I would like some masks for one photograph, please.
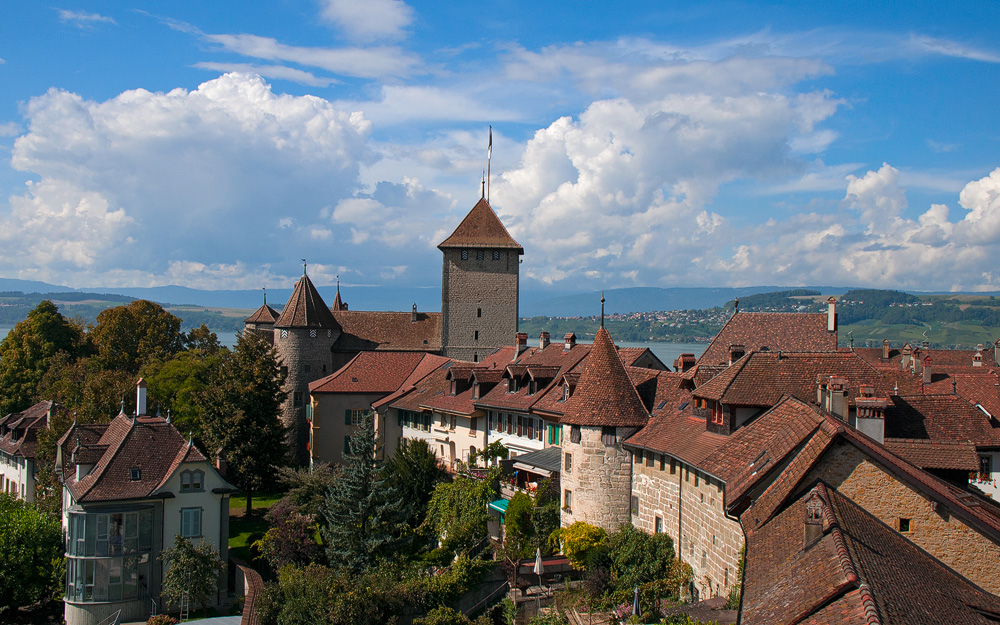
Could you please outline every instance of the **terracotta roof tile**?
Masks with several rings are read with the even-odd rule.
[[[274,324],[279,317],[279,313],[265,303],[261,307],[256,310],[252,315],[243,320],[245,324]]]
[[[417,352],[361,352],[336,372],[309,384],[310,393],[391,393],[397,390],[424,358],[425,354]]]
[[[837,351],[837,333],[827,332],[827,313],[736,312],[730,318],[699,359],[697,363],[710,365],[729,364],[730,345],[742,345],[746,351],[760,351],[765,348],[770,351],[807,352]]]
[[[339,329],[340,327],[338,323],[308,276],[304,274],[297,282],[289,299],[275,323],[276,328],[310,328]]]
[[[975,445],[969,442],[894,438],[884,438],[884,444],[886,449],[910,463],[923,469],[950,469],[966,471],[977,471],[980,467]]]
[[[959,396],[948,394],[944,395],[915,395],[890,397],[892,404],[886,411],[885,424],[885,437],[892,438],[930,439],[938,441],[967,442],[980,446],[1000,446],[1000,425],[967,400]]]
[[[450,366],[451,360],[442,356],[430,354],[425,354],[421,360],[411,373],[400,385],[397,390],[383,398],[373,403],[372,407],[377,410],[386,405],[390,405],[394,402],[415,389],[416,385],[443,366]]]
[[[341,351],[366,351],[377,350],[439,352],[441,348],[441,314],[417,312],[417,320],[413,321],[411,312],[361,311],[334,310],[332,314],[342,329],[341,337],[335,342],[334,349]]]
[[[603,327],[598,330],[575,391],[566,404],[562,422],[570,424],[594,426],[640,427],[647,425],[649,415],[629,378],[621,359],[607,330]]]
[[[63,407],[51,401],[41,401],[23,411],[16,413],[12,413],[0,419],[0,450],[8,454],[30,459],[34,459],[37,446],[37,435],[39,431],[49,427],[49,417],[51,411],[66,411]]]
[[[543,385],[530,395],[529,384],[519,384],[516,393],[509,393],[508,381],[502,380],[488,392],[484,394],[475,402],[477,406],[501,410],[526,412],[530,410],[540,409],[544,412],[561,414],[563,406],[562,399],[561,376],[578,365],[590,352],[590,345],[577,345],[566,351],[561,343],[551,343],[545,347],[521,356],[516,363],[507,365],[501,375],[509,380],[512,375],[531,378],[533,371]]]
[[[516,250],[518,254],[523,254],[523,247],[513,239],[487,201],[483,198],[475,205],[449,237],[438,245],[439,249],[469,247],[504,248]]]

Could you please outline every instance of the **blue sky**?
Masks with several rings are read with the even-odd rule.
[[[477,201],[486,157],[487,127],[494,125],[491,203],[526,251],[521,271],[525,288],[584,290],[622,286],[854,285],[923,290],[1000,290],[1000,123],[995,104],[1000,100],[1000,6],[996,2],[930,3],[763,3],[563,2],[405,3],[398,0],[278,0],[273,2],[5,3],[0,36],[0,276],[86,287],[179,284],[199,288],[288,287],[301,270],[302,256],[319,284],[438,285],[441,257],[435,247]]]

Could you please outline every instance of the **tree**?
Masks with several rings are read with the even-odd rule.
[[[247,493],[247,512],[252,511],[252,494],[265,485],[265,476],[270,475],[274,466],[283,464],[286,456],[285,431],[278,417],[281,405],[287,395],[283,388],[286,375],[281,371],[275,350],[253,332],[238,335],[237,343],[232,352],[224,353],[221,363],[210,375],[207,386],[198,396],[197,402],[202,411],[201,419],[202,437],[211,453],[220,448],[225,451],[227,464],[227,478]]]
[[[35,403],[39,396],[39,385],[57,354],[64,353],[66,360],[73,360],[80,352],[83,345],[82,329],[59,313],[58,309],[50,300],[44,300],[28,313],[26,319],[18,323],[0,343],[0,416],[26,409]]]
[[[484,459],[487,465],[493,465],[496,460],[501,459],[507,459],[509,455],[509,451],[502,441],[498,440],[490,443],[481,450],[470,454],[469,461],[469,465],[475,465],[479,459]]]
[[[428,506],[428,512],[424,523],[442,542],[442,548],[457,553],[475,545],[487,536],[488,504],[498,497],[497,481],[500,467],[495,467],[486,479],[458,476],[454,481],[438,484],[435,488]]]
[[[33,604],[52,595],[57,590],[62,588],[61,564],[63,555],[60,522],[41,513],[28,503],[0,492],[0,615],[10,609]]]
[[[158,304],[144,300],[136,300],[127,305],[103,310],[97,317],[97,323],[88,334],[97,350],[97,356],[103,369],[121,370],[136,375],[143,366],[155,360],[165,361],[183,349],[185,336],[180,331],[181,319],[167,312]]]
[[[310,468],[279,467],[277,480],[288,490],[281,501],[289,501],[296,511],[306,515],[318,516],[323,508],[328,491],[335,483],[337,476],[327,463],[317,462]]]
[[[413,527],[418,527],[426,515],[428,504],[435,486],[446,479],[447,474],[440,464],[434,452],[424,439],[408,440],[402,438],[386,468],[388,483],[399,490],[402,504],[406,507],[406,521]]]
[[[324,520],[323,535],[329,562],[333,567],[357,571],[369,570],[381,557],[387,557],[402,545],[403,511],[399,508],[400,492],[389,484],[384,475],[385,461],[381,459],[381,449],[377,442],[372,412],[367,412],[350,440],[350,449],[338,478],[329,491],[323,512]]]
[[[289,498],[284,498],[269,508],[265,517],[271,526],[262,538],[254,543],[274,570],[278,570],[287,565],[307,565],[316,561],[322,555],[322,550],[313,537],[318,526],[313,515],[301,514]]]
[[[609,559],[613,585],[617,588],[630,588],[668,577],[675,558],[672,540],[669,535],[662,533],[651,535],[644,532],[627,523],[623,523],[617,531],[608,536],[604,544]]]
[[[225,564],[221,559],[217,550],[210,543],[203,541],[197,546],[193,545],[189,539],[178,535],[175,539],[174,546],[161,553],[159,557],[167,566],[162,585],[162,593],[169,603],[180,601],[184,593],[188,594],[189,601],[196,603],[204,610],[209,598],[216,591],[221,575],[226,572]]]
[[[573,567],[582,570],[587,570],[587,560],[589,553],[603,543],[607,535],[606,531],[602,528],[591,525],[581,521],[577,521],[570,525],[561,529],[558,535],[562,551]]]
[[[154,361],[143,368],[142,373],[147,382],[151,410],[154,402],[160,405],[164,414],[169,410],[174,424],[183,431],[201,431],[201,411],[198,404],[198,397],[210,383],[214,370],[220,366],[227,350],[204,351],[199,347],[180,352],[168,361]]]

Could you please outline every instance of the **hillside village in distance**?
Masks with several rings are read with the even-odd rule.
[[[94,354],[70,356],[16,351],[10,338],[0,346],[4,376],[19,358],[40,374],[0,421],[2,490],[57,519],[60,612],[68,625],[167,621],[162,615],[233,614],[234,622],[563,623],[609,622],[678,623],[994,623],[1000,620],[1000,474],[1000,338],[965,349],[941,349],[926,338],[869,345],[844,339],[842,322],[853,306],[881,306],[903,321],[915,302],[828,297],[781,312],[750,311],[746,298],[715,314],[721,327],[702,352],[664,363],[649,348],[617,346],[613,320],[600,315],[592,344],[571,333],[519,328],[519,258],[524,252],[483,197],[439,247],[443,256],[442,312],[352,311],[339,292],[328,305],[309,277],[307,267],[280,311],[264,303],[245,320],[244,334],[230,353],[204,331],[181,334],[167,312],[148,302],[123,306],[133,318],[116,326],[110,313],[85,333]],[[15,337],[66,329],[51,305],[28,318]],[[119,410],[101,413],[82,386]],[[94,367],[134,353],[135,359],[95,373]]]

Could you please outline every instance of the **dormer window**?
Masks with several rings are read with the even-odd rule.
[[[181,473],[181,492],[198,492],[204,490],[204,472],[200,470],[186,470]]]
[[[514,393],[518,391],[517,379],[513,377],[508,381],[508,393]]]
[[[570,396],[570,384],[566,383],[563,388],[563,394],[562,401],[568,401],[568,400]]]
[[[129,468],[129,477],[131,481],[140,481],[141,477],[141,470],[138,468]]]
[[[454,397],[457,393],[457,381],[453,378],[450,383],[450,395]]]

